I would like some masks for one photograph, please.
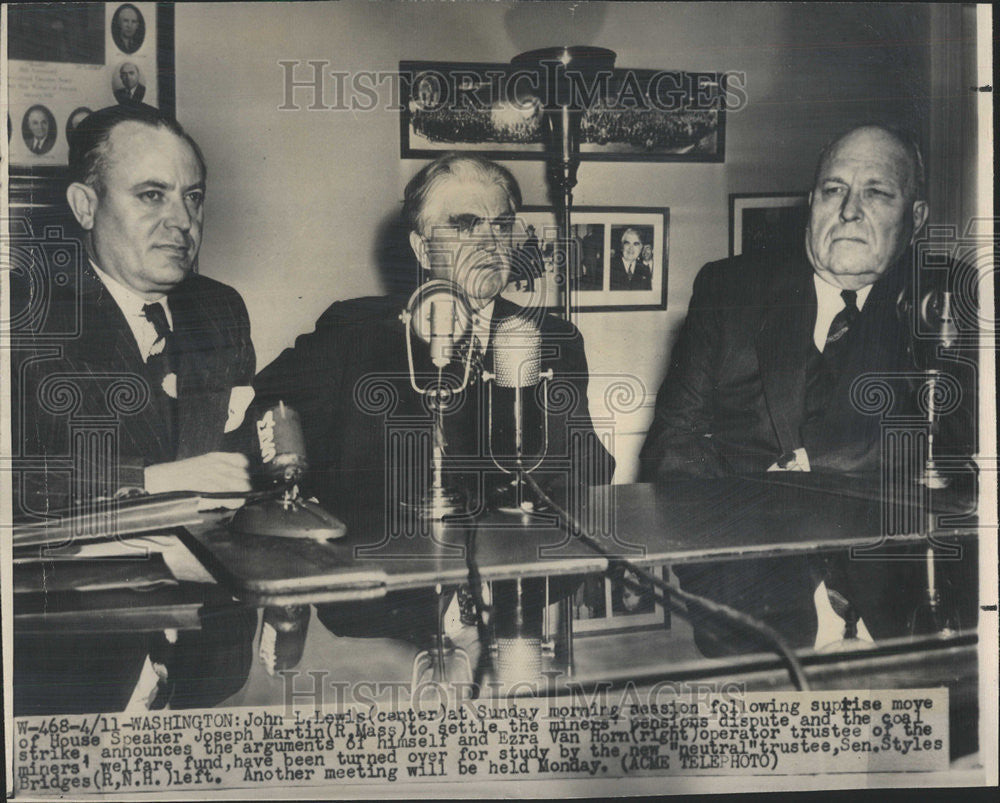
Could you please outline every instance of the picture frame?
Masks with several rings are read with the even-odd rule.
[[[666,310],[670,242],[669,233],[670,208],[634,207],[587,207],[574,207],[571,217],[570,262],[577,274],[571,277],[572,309],[579,312]],[[504,296],[521,305],[556,309],[562,306],[561,252],[555,247],[560,236],[555,211],[552,207],[527,205],[516,216],[513,232],[514,247],[511,278]],[[626,232],[632,232],[627,239],[639,241],[637,258],[627,265],[623,259],[625,246],[621,241]],[[532,235],[539,241],[536,247],[530,243]],[[635,242],[628,245],[635,250]]]
[[[776,252],[784,252],[801,246],[808,217],[808,192],[775,192],[771,193],[737,193],[729,195],[730,217],[730,256]]]
[[[433,159],[445,151],[458,150],[499,159],[546,159],[540,103],[530,95],[528,75],[516,72],[509,63],[403,61],[399,62],[401,158]],[[725,102],[727,74],[720,72],[636,69],[616,69],[581,90],[581,98],[590,103],[582,115],[579,158],[584,161],[724,162],[725,152]]]
[[[8,120],[11,147],[9,169],[12,204],[31,198],[30,206],[44,206],[51,195],[62,195],[68,163],[68,130],[82,121],[81,110],[95,110],[122,102],[116,93],[121,87],[122,68],[142,78],[142,93],[134,97],[171,115],[175,113],[174,14],[173,4],[147,2],[52,5],[44,10],[26,5],[11,7],[12,42],[27,43],[8,54],[11,82]],[[40,107],[45,109],[51,142],[33,148],[29,112]],[[68,31],[65,43],[49,31]],[[123,23],[131,36],[123,40]]]
[[[642,593],[627,588],[619,575],[587,574],[572,598],[573,634],[582,636],[602,634],[671,629],[671,616],[669,608],[662,607],[654,601],[652,584],[645,584]],[[668,566],[654,566],[649,569],[658,574],[665,582],[669,582],[670,572]]]

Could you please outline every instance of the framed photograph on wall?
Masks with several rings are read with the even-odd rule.
[[[401,154],[403,158],[436,158],[442,151],[463,150],[499,159],[545,159],[541,101],[531,93],[537,81],[533,73],[518,72],[508,63],[400,61]],[[585,161],[651,161],[724,162],[726,75],[722,73],[667,70],[616,69],[579,88],[580,104],[587,104],[581,120],[580,158]]]
[[[572,210],[569,250],[572,273],[570,286],[573,310],[594,312],[666,309],[669,248],[669,209],[638,207],[577,207]],[[560,236],[554,210],[550,207],[526,206],[519,212],[514,228],[514,254],[511,278],[504,295],[522,306],[560,307],[562,295],[562,249],[556,247]]]
[[[586,575],[572,599],[573,625],[574,633],[585,634],[656,629],[669,629],[671,625],[670,612],[656,603],[653,585],[639,581],[639,589],[623,582],[620,574],[615,573],[609,576],[601,574]],[[669,569],[665,567],[652,567],[651,571],[656,572],[664,581],[669,581]]]
[[[32,181],[41,184],[42,194],[34,193],[31,198],[44,198],[45,179],[63,180],[68,161],[68,135],[92,110],[123,103],[144,103],[174,114],[175,105],[173,4],[144,2],[112,3],[12,4],[8,11],[9,42],[8,60],[10,156],[12,189],[18,199],[18,182]]]
[[[730,194],[730,256],[788,251],[800,247],[803,241],[805,227],[808,221],[808,193],[776,193]]]

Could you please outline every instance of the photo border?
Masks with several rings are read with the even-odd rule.
[[[595,224],[605,226],[605,245],[603,255],[603,290],[574,291],[573,312],[605,312],[662,311],[667,309],[667,287],[669,279],[670,223],[670,207],[581,206],[572,208],[571,225]],[[610,227],[626,224],[654,226],[654,265],[660,269],[654,271],[652,290],[607,290],[610,280]],[[531,222],[538,230],[538,220],[525,220],[524,215],[548,215],[543,232],[558,232],[553,206],[525,205],[518,212],[515,233]],[[559,293],[542,305],[553,311],[563,309]],[[596,302],[584,304],[579,303],[582,291],[586,300]],[[642,301],[636,301],[637,296],[642,296]]]
[[[747,209],[788,208],[803,206],[808,206],[808,192],[766,192],[764,193],[733,193],[729,195],[729,256],[734,257],[742,254],[742,233],[743,211]]]
[[[440,147],[414,147],[411,142],[410,131],[411,114],[409,106],[412,78],[423,71],[435,71],[441,73],[450,70],[463,72],[497,73],[513,70],[511,64],[507,63],[401,60],[399,64],[400,114],[400,156],[404,159],[434,159],[450,149],[498,160],[544,160],[548,158],[544,143],[533,144],[529,147],[494,147],[470,148],[463,142],[442,143]],[[705,76],[713,79],[718,88],[715,150],[711,153],[683,152],[621,152],[588,150],[589,144],[581,144],[579,156],[580,161],[719,163],[725,162],[726,130],[726,113],[725,102],[727,74],[721,71],[683,70],[656,70],[645,68],[616,68],[612,71],[617,75],[628,72],[647,78],[661,72],[677,73],[686,76]]]

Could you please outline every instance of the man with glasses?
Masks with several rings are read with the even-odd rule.
[[[587,401],[587,366],[582,337],[575,327],[540,310],[528,311],[499,296],[509,281],[514,255],[513,230],[522,195],[508,170],[478,156],[450,153],[424,167],[406,186],[404,212],[419,283],[442,279],[454,282],[473,314],[468,333],[457,333],[457,352],[473,349],[472,362],[492,371],[494,335],[502,321],[527,314],[537,322],[543,345],[542,370],[551,366],[572,397],[572,403],[549,415],[548,462],[535,475],[542,484],[583,485],[609,482],[614,463],[593,431]],[[347,518],[362,509],[382,511],[398,491],[387,480],[387,431],[400,422],[413,421],[416,428],[432,421],[420,395],[412,389],[405,325],[399,319],[406,295],[356,299],[334,303],[319,319],[314,332],[302,336],[256,377],[255,386],[258,411],[282,401],[300,413],[310,467],[301,487],[336,515]],[[432,623],[433,596],[423,592],[390,595],[385,601],[321,607],[319,616],[336,634],[409,636]],[[443,418],[446,456],[481,466],[489,466],[486,388],[475,370],[463,402]],[[437,374],[426,343],[412,337],[413,371],[421,385]],[[372,404],[366,392],[372,381],[381,382],[392,399],[391,410]],[[466,476],[470,509],[480,509],[490,501],[480,495],[481,482]],[[443,370],[461,378],[460,356]],[[409,468],[418,473],[427,469],[413,456]]]

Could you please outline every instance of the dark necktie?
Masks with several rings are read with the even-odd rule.
[[[160,381],[169,374],[175,371],[172,346],[172,332],[168,324],[165,311],[162,305],[158,303],[144,305],[142,309],[143,314],[152,324],[158,337],[151,348],[147,364]]]
[[[484,355],[480,339],[475,333],[471,333],[458,342],[455,351],[455,362],[464,369],[464,364],[470,350],[472,351],[471,358],[469,381],[470,386],[474,386],[482,375]]]
[[[823,408],[832,393],[834,385],[844,365],[848,332],[855,322],[859,313],[856,291],[842,290],[841,295],[845,305],[836,315],[830,325],[822,354],[817,354],[807,369],[807,411],[811,418],[821,417]],[[827,588],[827,596],[833,611],[845,621],[844,639],[857,639],[858,612],[848,598],[846,577],[840,556],[824,556],[823,573]]]
[[[846,350],[844,346],[846,336],[856,320],[859,313],[857,305],[857,292],[852,290],[842,290],[840,295],[845,305],[834,318],[828,331],[823,352],[824,358],[830,368],[836,370],[840,368]]]
[[[848,333],[856,321],[859,311],[857,304],[857,295],[856,291],[842,290],[841,295],[846,306],[838,312],[830,324],[822,354],[813,346],[809,347],[810,354],[806,366],[806,421],[815,424],[823,415],[834,391],[837,380],[843,368],[849,340]]]

